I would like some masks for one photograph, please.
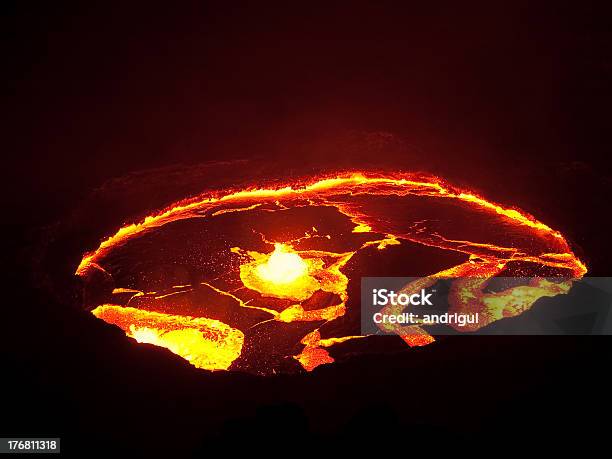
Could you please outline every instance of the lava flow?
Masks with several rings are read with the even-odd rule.
[[[371,175],[348,173],[329,177],[319,177],[278,187],[220,191],[178,203],[135,224],[124,226],[83,258],[75,273],[84,280],[86,305],[96,317],[119,327],[134,340],[164,347],[201,369],[246,371],[262,375],[307,370],[366,351],[381,352],[380,340],[394,337],[369,337],[360,335],[359,281],[362,276],[386,276],[419,277],[408,288],[432,286],[438,279],[460,277],[449,293],[450,311],[458,312],[475,303],[485,319],[481,326],[526,312],[539,298],[567,293],[572,282],[558,283],[542,280],[492,293],[485,288],[494,276],[580,278],[587,269],[574,254],[562,234],[520,210],[500,206],[470,192],[456,188],[435,177],[404,173]],[[410,346],[430,344],[435,339],[421,326],[394,327],[393,331]],[[368,341],[366,348],[351,343]]]

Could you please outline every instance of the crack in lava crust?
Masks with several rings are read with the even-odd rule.
[[[350,231],[321,231],[313,226],[304,229],[301,236],[281,240],[270,231],[246,231],[257,234],[266,251],[255,250],[246,243],[229,248],[224,255],[240,264],[220,277],[174,286],[162,292],[142,288],[143,280],[127,285],[114,285],[110,302],[96,305],[92,312],[97,317],[121,328],[132,338],[164,347],[183,357],[196,367],[210,370],[233,369],[270,374],[289,365],[287,359],[307,371],[335,360],[328,350],[341,343],[363,338],[355,333],[338,332],[332,325],[347,314],[349,277],[346,273],[347,264],[354,263],[358,254],[382,251],[411,243],[452,252],[465,257],[464,261],[449,267],[426,273],[418,282],[425,287],[440,278],[463,277],[481,279],[477,282],[459,284],[451,293],[449,303],[454,312],[462,311],[468,301],[477,299],[487,323],[517,315],[530,308],[538,298],[566,293],[569,287],[543,282],[521,287],[526,299],[518,304],[513,289],[494,295],[483,293],[486,280],[503,272],[545,277],[554,274],[577,278],[586,274],[587,268],[574,254],[562,234],[522,211],[498,205],[468,191],[459,189],[436,177],[405,173],[386,174],[343,173],[275,187],[222,191],[177,203],[136,223],[122,227],[93,251],[84,255],[75,273],[86,281],[100,274],[114,279],[127,268],[117,268],[116,253],[128,250],[130,243],[159,232],[175,221],[210,221],[237,216],[276,214],[297,209],[331,209],[352,225]],[[427,345],[435,339],[418,326],[398,327],[394,330],[410,346]],[[180,313],[188,295],[200,295],[204,288],[211,296],[210,302],[200,303],[190,300],[190,313]],[[297,339],[295,344],[279,345],[278,340],[284,335]],[[432,212],[449,212],[448,221],[431,217]],[[350,240],[351,249],[334,247],[342,238]],[[467,236],[457,229],[456,220],[468,229]],[[470,219],[478,219],[480,224],[470,227]],[[290,328],[271,329],[274,324]]]

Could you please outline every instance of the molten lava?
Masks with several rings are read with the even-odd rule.
[[[254,261],[240,266],[240,276],[245,286],[259,292],[263,295],[292,299],[298,301],[307,299],[320,288],[320,283],[310,274],[320,268],[320,263],[314,259],[304,260],[300,255],[284,244],[276,243],[274,251],[270,254],[260,254],[256,252],[247,253]]]
[[[128,336],[141,343],[148,343],[166,348],[184,358],[198,368],[211,370],[222,369],[228,369],[234,360],[240,355],[244,340],[244,334],[240,331],[232,328],[218,321],[202,318],[161,314],[127,307],[119,307],[111,305],[102,305],[91,311],[95,316],[107,322],[116,325],[124,330]]]
[[[367,339],[359,334],[359,299],[348,293],[362,275],[421,276],[405,289],[425,288],[444,278],[466,277],[455,283],[449,294],[450,311],[458,312],[475,303],[486,324],[525,312],[540,298],[567,293],[572,282],[554,283],[543,280],[493,293],[485,291],[489,280],[495,276],[564,277],[580,278],[587,268],[574,254],[562,234],[522,211],[497,205],[473,193],[452,186],[437,178],[414,174],[370,175],[351,173],[299,182],[277,187],[222,191],[180,202],[137,223],[124,226],[83,258],[75,273],[86,281],[86,298],[105,298],[104,302],[88,304],[95,316],[122,329],[131,339],[167,348],[199,368],[236,370],[267,374],[300,369],[310,371],[322,364],[330,363],[353,341]],[[393,327],[393,331],[411,346],[427,345],[435,340],[420,326]]]
[[[274,252],[269,257],[266,262],[257,266],[256,273],[261,279],[274,285],[283,285],[291,283],[301,278],[305,277],[308,273],[308,266],[298,254],[289,250],[284,244],[276,243]]]

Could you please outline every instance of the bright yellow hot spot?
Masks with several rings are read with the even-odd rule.
[[[252,261],[240,265],[240,277],[244,285],[248,288],[259,292],[265,296],[303,301],[309,298],[318,290],[322,289],[321,283],[314,275],[322,270],[323,262],[320,258],[302,258],[301,254],[293,250],[291,246],[276,242],[274,251],[268,255],[252,251],[247,252]]]
[[[256,271],[257,275],[263,280],[277,284],[286,284],[292,282],[308,273],[308,265],[296,252],[289,252],[288,246],[276,242],[274,251],[271,255],[267,262],[257,266]]]

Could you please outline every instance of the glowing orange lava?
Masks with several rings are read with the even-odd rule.
[[[255,344],[245,345],[250,332],[262,344],[279,337],[263,334],[271,324],[297,326],[286,330],[300,330],[297,325],[307,327],[298,341],[301,351],[289,355],[307,371],[335,360],[328,350],[337,344],[362,337],[354,334],[322,337],[322,327],[345,316],[349,302],[347,264],[363,251],[375,249],[384,251],[407,242],[449,251],[464,256],[466,261],[425,276],[405,288],[426,288],[442,278],[461,277],[472,278],[456,284],[450,294],[449,303],[453,311],[463,311],[469,302],[476,302],[487,323],[524,312],[539,298],[566,293],[572,283],[555,284],[542,281],[496,293],[483,293],[488,279],[517,264],[539,272],[552,270],[568,277],[580,278],[587,272],[584,263],[576,257],[561,234],[525,212],[493,203],[475,194],[448,184],[436,177],[405,173],[384,174],[345,173],[272,188],[223,191],[177,203],[136,223],[124,226],[113,235],[102,241],[97,249],[83,256],[75,274],[85,278],[97,270],[111,277],[116,266],[108,262],[116,251],[126,250],[128,243],[158,231],[169,223],[192,219],[209,221],[257,212],[261,215],[305,208],[333,209],[353,225],[341,235],[352,234],[352,248],[325,249],[309,247],[306,242],[339,241],[340,235],[320,234],[314,226],[298,239],[270,241],[262,234],[265,250],[232,246],[223,256],[238,263],[221,282],[214,278],[197,284],[183,283],[161,292],[143,290],[135,285],[116,285],[110,294],[115,298],[128,298],[126,304],[100,304],[92,312],[97,317],[122,329],[135,340],[165,347],[202,369],[231,369]],[[380,208],[389,199],[427,200],[432,205],[452,205],[486,221],[492,228],[500,228],[496,238],[455,237],[453,231],[441,231],[434,219],[418,219],[407,225],[396,223],[394,217],[381,213]],[[395,327],[391,329],[412,347],[431,343],[434,339],[419,326]],[[191,313],[183,315],[168,312],[184,309],[184,296],[190,294],[197,298],[207,295],[216,298],[214,302],[189,303]],[[213,307],[216,303],[230,305]]]

